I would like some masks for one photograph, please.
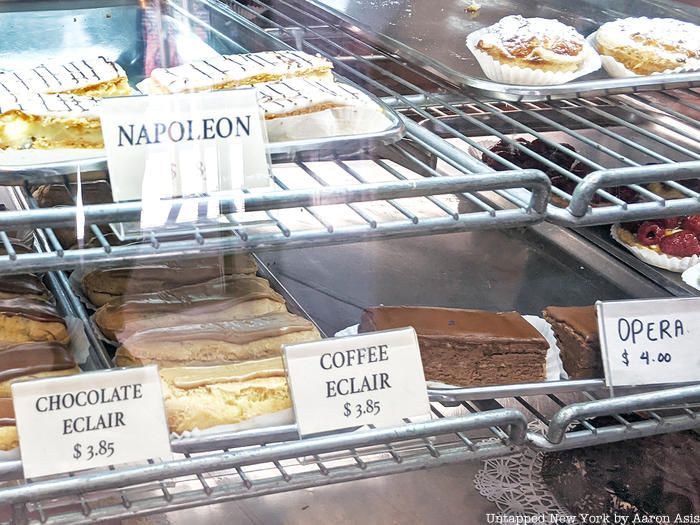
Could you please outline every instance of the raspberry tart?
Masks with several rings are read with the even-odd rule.
[[[639,222],[620,224],[613,226],[611,232],[612,237],[639,258],[645,262],[654,266],[679,273],[684,271],[700,262],[700,214],[691,216],[673,217]]]

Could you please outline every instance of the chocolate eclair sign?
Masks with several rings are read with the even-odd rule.
[[[171,452],[159,376],[156,366],[80,374],[63,377],[16,383],[12,385],[12,394],[25,478],[30,478],[136,461],[169,457]]]
[[[700,298],[672,298],[663,299],[598,302],[597,309],[600,337],[606,381],[609,386],[630,386],[700,381],[700,353],[698,349],[698,337],[700,333]]]
[[[113,196],[116,202],[138,199],[153,199],[208,194],[218,192],[265,186],[269,183],[269,174],[264,123],[257,102],[255,89],[245,88],[236,90],[137,97],[118,97],[101,100],[99,110],[103,137],[107,154]]]
[[[421,358],[416,333],[412,328],[401,329],[285,346],[284,351],[290,390],[300,435],[307,435],[365,425],[384,427],[402,424],[405,418],[413,420],[430,416],[430,410]]]

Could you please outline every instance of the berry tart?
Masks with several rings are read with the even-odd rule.
[[[700,262],[700,214],[691,216],[675,217],[614,225],[611,231],[612,237],[640,259],[649,264],[668,270],[680,273]]]

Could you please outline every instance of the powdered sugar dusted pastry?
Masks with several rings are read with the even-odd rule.
[[[649,18],[641,17],[621,19],[603,24],[595,35],[595,45],[599,53],[613,58],[635,74],[646,75],[682,68],[700,68],[700,26],[668,18]]]
[[[488,54],[492,58],[502,64],[545,71],[562,72],[572,72],[578,70],[585,60],[584,47],[585,39],[573,28],[555,20],[539,18],[524,18],[518,15],[511,15],[502,19],[496,24],[484,30],[476,45],[477,49]]]
[[[339,107],[372,104],[368,96],[350,85],[333,82],[332,80],[308,78],[294,78],[286,80],[257,86],[258,94],[258,102],[263,111],[266,120],[305,114]]]
[[[130,95],[131,91],[126,74],[119,64],[101,56],[64,63],[54,63],[42,64],[33,68],[0,73],[0,94],[6,94],[21,95],[29,93],[39,93],[48,94],[59,93],[100,97]]]
[[[103,146],[100,121],[96,113],[98,99],[73,95],[28,93],[20,95],[0,94],[0,149],[12,148],[17,149],[35,148],[39,149],[62,148],[99,148]]]
[[[169,68],[158,68],[153,70],[150,77],[136,86],[141,92],[149,94],[213,90],[232,88],[296,77],[329,77],[332,67],[331,62],[324,58],[299,51],[265,51],[265,52],[220,56],[197,61]]]

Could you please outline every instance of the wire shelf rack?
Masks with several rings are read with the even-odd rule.
[[[45,251],[25,254],[8,249],[8,255],[0,257],[0,273],[7,274],[46,270],[67,270],[83,264],[100,265],[179,258],[192,258],[207,254],[231,253],[254,250],[260,251],[307,245],[335,244],[374,239],[490,228],[506,228],[537,223],[543,221],[550,185],[547,176],[536,170],[515,171],[497,177],[489,174],[450,176],[426,166],[404,149],[392,147],[392,151],[407,158],[415,167],[431,174],[426,178],[396,163],[383,159],[275,165],[273,178],[277,191],[161,201],[158,206],[159,217],[168,217],[150,229],[141,219],[150,209],[141,202],[47,208],[39,208],[26,188],[19,200],[21,210],[0,212],[0,231],[24,227],[43,228],[46,236]],[[496,209],[479,193],[516,188],[529,188],[532,192],[528,206]],[[74,228],[83,221],[93,238],[91,242],[77,247],[63,246],[52,229],[61,227]],[[99,225],[138,221],[137,241],[120,243],[113,235],[105,235]],[[186,211],[194,214],[191,223],[176,224]],[[205,219],[214,207],[214,220]]]
[[[476,172],[537,167],[553,179],[552,199],[547,210],[548,220],[568,226],[586,226],[700,212],[699,186],[696,180],[700,171],[700,91],[692,88],[536,102],[516,102],[490,101],[470,94],[359,36],[352,26],[317,8],[292,0],[248,0],[244,3],[226,0],[233,10],[267,33],[306,51],[323,54],[332,60],[338,72],[370,89],[410,120],[439,135],[472,157],[471,169]],[[489,149],[499,140],[516,155],[497,154]],[[517,189],[509,194],[520,202],[528,195]],[[517,139],[538,140],[539,147],[529,147]]]
[[[700,428],[700,384],[671,388],[667,386],[649,387],[640,392],[640,388],[616,388],[614,398],[602,379],[591,379],[517,385],[429,390],[431,399],[447,405],[468,402],[482,409],[494,410],[506,407],[521,411],[528,420],[538,420],[548,429],[544,435],[534,432],[528,432],[527,446],[544,451],[549,451],[584,447],[660,434]]]
[[[231,451],[225,450],[201,454],[186,452],[171,460],[150,462],[146,464],[73,474],[50,480],[31,480],[25,484],[0,489],[1,522],[18,525],[28,523],[75,524],[138,516],[311,487],[438,466],[473,459],[500,456],[516,452],[525,439],[526,423],[520,411],[503,410],[443,418],[440,411],[434,411],[434,419],[424,422],[409,422],[394,428],[359,431],[281,443],[272,441]]]

